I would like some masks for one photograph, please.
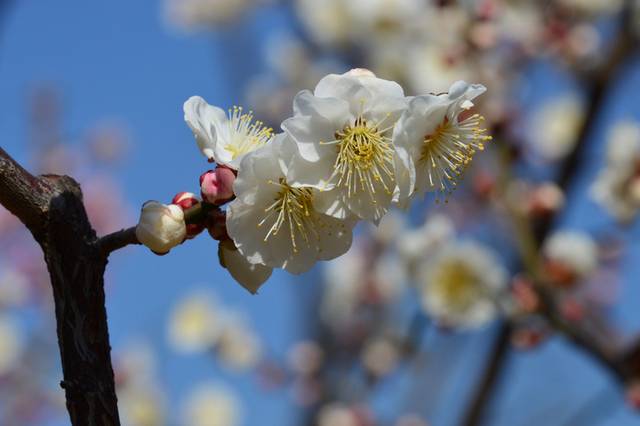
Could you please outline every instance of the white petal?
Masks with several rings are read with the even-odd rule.
[[[185,120],[193,132],[199,148],[205,157],[211,160],[215,157],[216,153],[217,135],[216,127],[221,125],[220,123],[226,122],[226,115],[222,109],[207,104],[205,100],[198,96],[193,96],[185,102],[183,107]]]
[[[334,152],[336,148],[332,145],[323,144],[323,142],[332,142],[335,138],[335,131],[338,130],[330,121],[320,116],[302,116],[300,117],[292,117],[286,120],[282,124],[282,129],[293,139],[297,146],[301,157],[310,162],[314,162]]]
[[[255,294],[263,283],[272,275],[272,268],[263,265],[250,263],[239,251],[233,248],[233,243],[227,241],[219,244],[219,258],[222,266],[226,268],[235,280],[251,293]]]

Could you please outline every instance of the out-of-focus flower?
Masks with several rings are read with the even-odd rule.
[[[186,426],[236,426],[240,424],[241,420],[241,406],[236,396],[229,390],[221,385],[212,383],[207,383],[199,386],[188,395],[183,407],[183,418]]]
[[[15,306],[19,306],[26,302],[29,297],[29,277],[18,270],[10,267],[0,267],[0,306],[6,307]]]
[[[224,167],[219,167],[214,170],[210,170],[204,173],[200,177],[201,197],[208,202],[214,204],[228,200],[233,197],[233,183],[235,180],[235,174],[231,169]]]
[[[369,373],[377,377],[382,377],[392,372],[396,367],[400,357],[398,350],[398,346],[388,338],[384,337],[377,337],[367,343],[363,351],[361,358],[363,364]]]
[[[318,414],[317,422],[318,426],[359,426],[360,424],[358,417],[355,411],[346,405],[339,403],[332,403],[321,408]]]
[[[422,305],[427,312],[444,325],[459,328],[476,328],[488,323],[498,314],[500,293],[506,285],[508,275],[495,255],[489,248],[473,242],[451,243],[430,260],[422,265],[419,272]]]
[[[596,269],[598,262],[598,249],[596,244],[588,234],[575,231],[557,231],[545,241],[543,248],[543,253],[545,257],[545,270],[551,279],[558,284],[567,285],[571,285],[576,281],[586,278]]]
[[[165,0],[165,13],[169,23],[181,28],[188,29],[214,29],[222,25],[231,23],[238,18],[250,8],[254,2],[253,0]]]
[[[397,250],[412,271],[415,270],[415,266],[424,259],[433,254],[435,250],[445,246],[455,235],[455,231],[454,224],[446,216],[439,214],[429,216],[423,225],[415,229],[409,229],[399,235],[397,242]]]
[[[241,316],[228,313],[224,319],[222,328],[217,340],[216,350],[219,357],[222,362],[229,367],[236,370],[246,370],[256,366],[262,354],[262,348],[258,337]]]
[[[583,13],[588,15],[595,16],[605,14],[613,14],[619,11],[623,5],[623,0],[559,0],[559,3],[563,5],[573,12]]]
[[[168,338],[171,345],[176,349],[183,352],[198,352],[213,348],[221,334],[222,320],[218,312],[219,308],[212,297],[208,294],[204,294],[199,291],[189,295],[182,300],[174,307],[169,321],[168,334]]]
[[[529,194],[528,198],[527,213],[533,216],[545,216],[555,212],[564,205],[565,198],[563,192],[555,183],[550,182],[548,183],[544,183],[538,186]]]
[[[416,195],[421,196],[427,191],[437,191],[445,193],[454,189],[460,176],[471,161],[476,151],[484,149],[484,144],[492,138],[485,135],[486,130],[480,127],[484,118],[477,114],[470,114],[466,112],[474,106],[472,100],[487,90],[481,85],[472,85],[459,81],[451,86],[447,94],[417,96],[410,101],[408,109],[400,118],[394,130],[393,138],[398,150],[398,157],[403,167],[397,176],[400,193],[400,200]]]
[[[258,263],[252,263],[239,251],[231,240],[224,240],[219,243],[218,253],[221,266],[228,270],[232,277],[241,285],[252,294],[256,294],[261,285],[272,275],[272,268]]]
[[[185,120],[193,132],[198,146],[203,154],[210,162],[214,161],[221,165],[237,170],[243,157],[247,154],[267,144],[272,139],[272,129],[264,126],[261,121],[254,121],[254,117],[252,112],[245,113],[242,107],[234,107],[230,109],[228,116],[222,109],[210,105],[202,98],[198,96],[193,96],[184,103],[184,116]]]
[[[429,426],[429,423],[416,414],[404,414],[397,420],[394,426]]]
[[[157,254],[164,254],[169,253],[170,249],[182,243],[186,236],[186,226],[182,209],[176,205],[167,205],[154,201],[148,201],[143,205],[138,225],[136,227],[136,235],[139,241]]]
[[[163,387],[157,382],[155,354],[149,345],[142,343],[136,343],[116,352],[114,359],[114,366],[117,391],[119,397],[118,404],[122,419],[124,424],[136,426],[160,426],[165,424],[166,409],[164,409],[166,401],[161,390]]]
[[[304,376],[310,376],[319,370],[324,361],[324,353],[322,347],[317,343],[313,341],[303,341],[295,344],[290,350],[288,354],[288,359],[290,367],[297,374]]]
[[[310,187],[296,187],[290,179],[291,170],[286,159],[292,158],[294,146],[286,136],[281,134],[268,146],[247,156],[235,181],[234,188],[237,198],[231,202],[227,211],[227,231],[241,254],[251,263],[283,268],[292,273],[301,273],[307,271],[319,260],[329,260],[341,255],[351,247],[352,229],[355,221],[337,219],[318,212],[316,202],[320,192]]]
[[[320,190],[316,196],[314,206],[319,211],[339,219],[345,219],[353,215],[365,220],[378,221],[386,212],[390,206],[396,185],[394,169],[395,150],[391,138],[394,124],[406,106],[403,90],[397,83],[377,78],[370,71],[356,69],[341,75],[331,74],[320,80],[313,93],[306,90],[299,93],[294,100],[294,116],[284,121],[282,127],[295,143],[298,155],[294,157],[288,176],[290,183],[296,186],[307,186]]]
[[[118,390],[118,405],[123,424],[134,426],[161,426],[165,424],[165,402],[162,396],[156,387],[133,385]]]
[[[23,343],[20,330],[12,319],[4,314],[0,316],[0,375],[4,375],[13,369],[20,360],[21,358],[23,347]]]
[[[633,219],[640,209],[640,124],[633,122],[620,122],[612,128],[608,140],[606,164],[591,188],[593,198],[613,215],[618,221],[627,222]]]
[[[296,0],[295,4],[297,13],[305,27],[312,37],[321,44],[332,45],[337,45],[345,43],[348,40],[350,24],[350,17],[348,13],[347,4],[344,0],[327,0],[323,1],[309,0]]]
[[[553,161],[561,159],[570,153],[577,142],[578,132],[584,118],[583,106],[581,101],[573,95],[564,95],[547,102],[534,113],[531,126],[532,143],[536,152],[549,161]]]

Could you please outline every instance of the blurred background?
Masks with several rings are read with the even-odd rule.
[[[350,252],[299,277],[277,271],[254,297],[236,283],[218,263],[216,242],[205,233],[160,258],[141,247],[128,247],[112,255],[107,274],[107,307],[121,416],[123,425],[239,426],[244,425],[392,426],[461,425],[640,425],[640,374],[619,373],[620,357],[639,347],[640,313],[638,214],[640,207],[640,120],[639,1],[614,0],[201,0],[62,2],[0,0],[0,131],[2,147],[33,172],[69,174],[81,182],[91,220],[100,235],[135,224],[140,204],[151,199],[167,202],[179,191],[198,192],[198,176],[208,168],[183,120],[182,103],[194,94],[223,109],[242,104],[274,128],[291,113],[292,96],[303,88],[312,89],[322,76],[361,66],[401,83],[408,95],[445,92],[456,79],[485,84],[488,89],[476,106],[495,139],[468,169],[457,191],[416,202],[410,212],[393,212],[377,227],[359,226]],[[0,425],[67,425],[50,285],[40,250],[25,229],[5,210],[0,208]]]

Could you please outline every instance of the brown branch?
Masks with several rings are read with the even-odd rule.
[[[97,245],[103,256],[107,256],[114,251],[121,249],[129,245],[137,245],[141,244],[138,240],[136,234],[136,226],[120,230],[104,236],[97,241]]]
[[[15,215],[25,224],[41,247],[46,261],[52,284],[55,307],[58,340],[64,377],[61,385],[65,390],[68,411],[73,425],[110,425],[119,425],[117,402],[111,361],[105,302],[103,274],[107,263],[107,257],[96,243],[97,239],[86,214],[79,185],[72,178],[65,176],[33,176],[12,159],[4,150],[0,148],[0,203]]]

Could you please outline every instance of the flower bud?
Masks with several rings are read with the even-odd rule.
[[[184,219],[184,214],[181,208],[176,205],[165,205],[156,201],[148,201],[142,207],[139,223],[136,227],[136,235],[139,241],[157,254],[164,254],[169,253],[170,249],[180,244],[184,241],[186,234],[186,227]]]
[[[207,217],[205,220],[205,225],[211,237],[216,240],[221,241],[230,239],[226,227],[226,213],[218,209],[214,209],[208,213]]]
[[[173,197],[172,203],[180,207],[184,211],[185,211],[201,203],[200,201],[195,194],[188,192],[180,192]],[[206,226],[202,223],[192,223],[186,225],[187,232],[186,237],[188,239],[192,239],[203,231]]]
[[[218,204],[233,197],[233,183],[235,179],[235,174],[231,169],[224,167],[219,167],[214,170],[209,170],[200,176],[200,181],[202,198],[206,201],[213,204]]]
[[[363,68],[354,68],[347,72],[345,75],[357,77],[375,77],[375,75],[371,70]]]

